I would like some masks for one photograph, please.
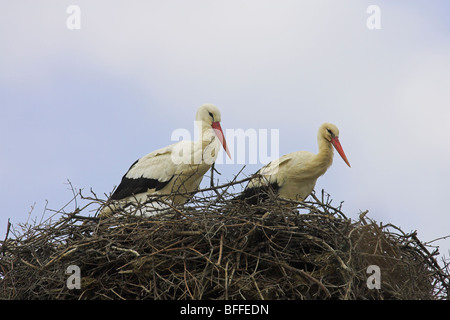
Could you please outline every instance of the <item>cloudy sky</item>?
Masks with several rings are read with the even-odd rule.
[[[8,217],[14,225],[26,221],[32,206],[32,217],[40,217],[45,207],[58,210],[73,197],[67,181],[88,193],[91,187],[98,195],[109,193],[136,159],[171,142],[172,132],[179,127],[193,131],[196,108],[207,101],[221,108],[223,129],[279,130],[279,155],[300,150],[317,151],[317,128],[325,121],[332,122],[340,128],[340,140],[353,168],[348,168],[338,155],[329,171],[317,182],[316,190],[326,189],[337,204],[343,201],[346,215],[355,219],[361,211],[369,210],[369,217],[385,224],[392,223],[407,231],[418,230],[419,240],[428,241],[450,234],[450,211],[447,203],[450,187],[450,32],[449,5],[446,1],[274,0],[221,1],[217,0],[118,1],[110,0],[7,0],[0,3],[0,238],[4,237]],[[223,162],[216,167],[221,173],[220,182],[228,182],[244,164]],[[372,30],[367,27],[369,5],[379,6],[381,29]],[[66,9],[72,4],[80,9],[80,29],[70,29],[71,15]],[[449,257],[450,239],[433,242]],[[243,173],[251,174],[263,164],[259,163],[246,165]]]

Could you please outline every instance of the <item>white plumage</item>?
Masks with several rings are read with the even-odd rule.
[[[256,173],[259,175],[250,181],[240,197],[248,203],[257,203],[259,199],[263,199],[267,196],[267,192],[269,187],[282,198],[286,199],[299,201],[303,200],[312,192],[319,177],[324,174],[331,165],[333,160],[333,146],[350,168],[350,165],[342,148],[339,141],[339,131],[337,127],[330,123],[325,123],[319,128],[318,135],[318,140],[319,152],[316,154],[306,151],[300,151],[287,154],[271,162],[262,168]]]
[[[134,163],[123,177],[121,182],[100,214],[106,216],[119,209],[128,212],[148,216],[157,213],[157,209],[166,208],[167,204],[176,205],[185,203],[193,194],[185,194],[197,190],[204,175],[216,160],[221,144],[229,156],[230,155],[220,123],[221,115],[217,107],[211,104],[204,104],[197,110],[196,121],[201,135],[197,141],[181,141],[152,152],[141,158]],[[153,195],[168,195],[155,201],[143,206],[139,205],[148,200]]]

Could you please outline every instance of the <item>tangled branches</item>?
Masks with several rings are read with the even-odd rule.
[[[127,215],[118,215],[104,219],[82,215],[90,208],[105,203],[94,195],[86,207],[62,214],[56,222],[49,221],[28,228],[22,233],[1,242],[0,253],[0,299],[448,299],[450,290],[448,264],[441,268],[434,256],[417,238],[415,233],[408,234],[393,225],[381,225],[369,219],[364,212],[356,221],[346,217],[339,206],[335,207],[323,192],[320,200],[313,194],[313,201],[297,203],[295,209],[274,196],[261,205],[251,206],[233,200],[233,195],[230,191],[239,181],[215,188],[209,188],[196,194],[186,206],[169,209],[154,217],[144,218]],[[67,268],[72,265],[77,266],[81,272],[81,289],[67,288]],[[381,289],[370,289],[367,284],[368,278],[367,268],[372,265],[379,266]]]

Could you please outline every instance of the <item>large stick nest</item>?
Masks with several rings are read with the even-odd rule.
[[[295,209],[273,196],[263,204],[252,206],[232,200],[234,184],[230,184],[200,191],[186,206],[172,209],[154,217],[144,218],[127,215],[120,215],[104,219],[82,215],[92,208],[104,203],[95,196],[84,198],[90,201],[84,208],[77,208],[72,212],[58,211],[55,217],[39,223],[21,225],[21,231],[9,227],[5,240],[0,243],[0,299],[448,299],[450,291],[448,262],[441,265],[436,261],[437,249],[432,254],[417,237],[416,233],[406,233],[396,226],[378,224],[361,213],[357,220],[346,218],[340,206],[333,206],[329,197],[322,192],[321,200],[313,194],[312,201],[297,203]],[[78,266],[81,273],[81,289],[69,289],[67,284],[70,274],[65,273],[70,265]],[[373,264],[380,268],[380,289],[369,289],[367,268]]]

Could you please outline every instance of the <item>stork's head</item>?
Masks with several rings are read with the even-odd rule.
[[[215,105],[211,104],[203,104],[198,110],[196,116],[196,121],[201,124],[202,128],[213,128],[214,132],[218,138],[227,154],[231,158],[230,152],[229,152],[223,132],[220,124],[221,118],[221,114],[219,110]]]
[[[325,123],[319,128],[318,137],[319,139],[322,138],[331,143],[336,150],[348,166],[350,167],[350,165],[348,160],[344,152],[339,140],[339,131],[337,127],[333,124],[329,123]]]
[[[198,108],[196,116],[196,121],[203,122],[209,125],[210,127],[215,122],[220,122],[221,120],[221,114],[219,110],[215,105],[211,104],[204,104]]]

